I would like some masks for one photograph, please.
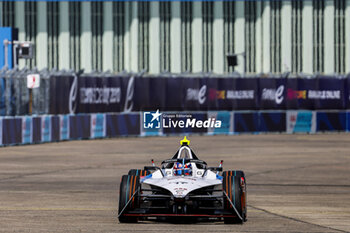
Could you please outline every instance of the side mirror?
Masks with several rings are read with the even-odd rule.
[[[149,171],[153,171],[160,170],[162,175],[163,175],[164,178],[164,175],[162,171],[159,167],[153,166],[144,166],[144,170]]]
[[[215,171],[218,172],[222,172],[223,170],[223,168],[221,167],[208,167],[207,170]]]

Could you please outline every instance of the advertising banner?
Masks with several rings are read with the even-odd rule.
[[[153,92],[150,90],[152,86],[150,83],[150,78],[136,78],[137,81],[136,81],[134,85],[133,104],[133,109],[144,111],[155,108],[159,109],[159,106],[157,106],[157,102],[152,102],[150,99],[152,95],[158,95],[160,90],[157,90],[157,89]],[[160,98],[164,98],[166,96],[160,96]]]
[[[315,133],[316,131],[316,113],[312,111],[287,111],[287,133]]]
[[[32,117],[22,117],[22,143],[25,144],[31,144],[32,142],[32,133],[33,135],[32,126]]]
[[[316,103],[316,109],[342,109],[346,108],[346,98],[345,93],[346,79],[342,79],[334,77],[319,77],[318,80],[318,88],[314,90],[309,90],[308,95],[308,99],[315,99]]]
[[[219,112],[208,112],[208,118],[209,118],[222,121],[221,122],[221,127],[219,128],[208,128],[208,134],[216,135],[223,134],[231,134],[234,132],[233,125],[234,127],[233,119],[233,115],[235,115],[231,112],[221,111]]]
[[[77,111],[79,113],[110,112],[118,112],[122,110],[122,96],[121,77],[83,77],[79,77],[78,94],[78,98],[77,102],[78,106]]]
[[[350,74],[349,74],[346,79],[345,82],[345,90],[344,90],[345,92],[344,97],[347,110],[348,109],[350,109]]]
[[[310,98],[309,99],[308,94],[310,90],[317,90],[318,88],[318,80],[313,78],[314,79],[300,78],[290,78],[287,82],[287,109],[315,109],[315,100],[314,98]]]
[[[183,111],[184,107],[183,96],[187,95],[187,90],[182,89],[182,85],[184,78],[167,78],[166,81],[166,93],[165,97],[166,101],[165,110],[168,111]],[[189,92],[189,98],[196,98],[198,102],[198,91],[196,96],[196,94],[194,93],[190,93]],[[205,95],[204,97],[202,93],[200,97],[201,98],[200,102],[205,102]],[[191,94],[195,95],[195,96],[190,96]]]
[[[317,132],[322,131],[345,131],[346,129],[346,112],[317,112],[317,118],[316,116],[317,122]]]
[[[60,140],[69,140],[70,131],[69,122],[69,115],[61,115],[59,116],[60,124]]]
[[[20,118],[3,118],[2,123],[2,136],[3,144],[6,145],[17,144],[21,144],[22,142],[22,119]]]
[[[71,76],[51,76],[50,81],[50,114],[63,114],[74,113],[76,112],[77,104],[76,99],[77,101],[78,95],[77,91],[78,85],[78,81],[77,77]]]
[[[228,89],[226,94],[228,99],[236,100],[236,104],[235,109],[238,110],[252,110],[257,109],[259,108],[258,101],[259,101],[258,96],[258,79],[256,78],[234,78],[234,87],[236,87],[232,90]]]
[[[344,109],[350,103],[348,87],[350,83],[350,78],[346,79],[331,77],[307,78],[255,78],[189,77],[149,77],[127,76],[113,76],[109,77],[101,76],[53,76],[50,80],[50,113],[54,114],[79,113],[97,113],[143,111],[189,111],[252,110],[264,109],[269,110],[304,109],[308,110],[319,109]]]
[[[178,98],[180,97],[177,92],[176,95],[171,96],[167,96],[167,78],[161,77],[152,78],[154,77],[146,77],[142,78],[136,78],[135,81],[134,97],[133,100],[134,104],[133,109],[139,111],[146,111],[151,110],[158,109],[163,112],[167,107],[166,102],[167,97],[170,98]]]
[[[208,78],[207,81],[208,91],[207,96],[208,106],[208,110],[210,110],[214,111],[220,108],[223,110],[228,109],[232,109],[232,101],[230,101],[226,99],[226,95],[225,88],[228,87],[233,87],[232,80],[228,79],[229,80],[225,80],[225,78]],[[224,82],[226,81],[232,81],[230,82]]]
[[[197,111],[203,111],[208,109],[208,105],[207,94],[208,93],[207,78],[183,78],[182,81],[182,86],[183,90],[182,101],[184,104],[184,109],[182,110]],[[175,95],[179,97],[179,94]]]
[[[234,94],[237,93],[234,79],[220,78],[208,78],[208,85],[209,83],[208,92],[208,101],[209,99],[208,108],[210,110],[232,110],[237,108],[237,106],[238,96]]]
[[[208,107],[209,110],[239,110],[256,109],[259,107],[258,90],[258,79],[254,78],[207,78],[208,86],[205,88],[209,90],[207,95],[209,100]]]
[[[51,116],[47,116],[45,115],[41,117],[41,136],[42,142],[50,142],[51,140]]]
[[[91,138],[102,138],[106,137],[106,126],[105,128],[106,123],[105,118],[106,120],[105,114],[91,114],[91,121],[90,126],[91,124],[91,130],[90,134]]]
[[[260,78],[259,81],[259,92],[260,96],[259,107],[261,109],[272,109],[270,110],[279,109],[285,109],[286,107],[287,81],[285,78]]]
[[[145,110],[149,110],[158,109],[162,111],[166,110],[167,104],[166,106],[167,95],[168,95],[166,91],[167,85],[167,80],[170,78],[164,77],[161,77],[157,78],[149,78],[149,83],[150,83],[149,87],[150,93],[150,97],[149,99],[150,103],[146,108]],[[143,109],[139,108],[140,111],[144,111]],[[138,100],[139,103],[142,100]]]

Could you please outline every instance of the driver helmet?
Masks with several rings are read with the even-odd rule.
[[[187,176],[191,176],[192,174],[192,168],[191,163],[186,163],[183,167],[183,164],[179,162],[176,162],[174,165],[174,175],[177,176],[183,175]]]

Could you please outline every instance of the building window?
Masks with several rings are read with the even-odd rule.
[[[335,0],[335,20],[334,24],[335,32],[334,36],[335,42],[335,72],[338,73],[345,73],[345,17],[346,1],[344,0]]]
[[[118,71],[119,72],[124,70],[124,45],[125,23],[125,2],[121,2],[117,1],[119,2],[113,2],[113,24],[114,40],[114,44],[113,63],[114,71]]]
[[[160,70],[163,71],[170,71],[170,41],[171,43],[170,34],[171,10],[171,2],[159,2],[160,6],[160,58]]]
[[[235,20],[234,13],[235,7],[234,9],[235,3],[236,2],[230,1],[224,1],[223,4],[223,10],[224,16],[223,14],[224,24],[224,55],[234,53],[234,26]],[[226,59],[224,63],[224,68],[225,72],[231,72],[233,71],[233,67],[229,67],[226,61]]]
[[[2,6],[3,10],[2,8],[2,27],[15,27],[15,2],[7,1],[2,2],[3,5]]]
[[[139,53],[138,61],[138,65],[139,71],[148,71],[149,69],[149,32],[150,10],[150,2],[138,2],[138,16],[139,20],[138,29],[138,55]]]
[[[255,25],[257,17],[257,9],[256,2],[248,1],[246,1],[245,4],[245,48],[246,58],[245,67],[245,71],[249,73],[254,73],[256,70],[256,33]]]
[[[47,2],[47,21],[48,43],[48,68],[53,69],[51,68],[55,68],[58,69],[59,67],[58,53],[59,45],[59,39],[58,41],[59,35],[59,2]]]
[[[213,69],[213,16],[214,2],[202,2],[202,6],[203,28],[203,35],[202,39],[203,49],[203,71],[206,72],[211,72]]]
[[[301,0],[295,0],[291,2],[292,4],[292,67],[291,71],[294,73],[298,73],[302,72],[302,17],[303,1]]]
[[[191,72],[192,70],[192,24],[193,16],[192,12],[193,8],[193,2],[181,2],[181,62],[181,66],[182,72]]]
[[[270,55],[271,59],[270,66],[270,71],[273,73],[280,73],[281,71],[281,16],[282,2],[273,0],[271,1],[270,2],[271,6],[270,27]]]
[[[313,62],[313,68],[314,72],[324,72],[324,17],[325,1],[323,0],[313,0]]]
[[[81,25],[81,3],[79,2],[69,2],[69,22],[70,44],[70,68],[76,70],[76,71],[80,69],[80,47]]]
[[[25,39],[26,41],[30,41],[34,43],[34,45],[36,45],[37,25],[37,3],[35,2],[25,2]],[[31,59],[26,59],[26,66],[30,68],[34,68],[36,64],[35,59]],[[35,48],[34,50],[34,58],[35,58]]]
[[[101,71],[103,69],[102,66],[103,63],[102,48],[103,24],[103,2],[91,2],[91,21],[92,43],[92,69],[97,71]]]

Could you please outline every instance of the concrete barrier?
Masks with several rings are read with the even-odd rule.
[[[191,115],[193,119],[204,121],[210,119],[221,120],[221,128],[178,128],[162,127],[152,129],[146,128],[144,112],[120,113],[108,113],[64,115],[50,115],[11,117],[0,117],[0,146],[28,144],[69,140],[104,138],[118,137],[123,136],[161,136],[179,134],[206,134],[211,135],[222,134],[259,133],[306,133],[329,132],[350,132],[350,111],[311,111],[303,110],[301,111],[226,111],[192,112],[165,112],[161,114],[164,116],[175,116],[179,119],[186,119],[184,115]]]

